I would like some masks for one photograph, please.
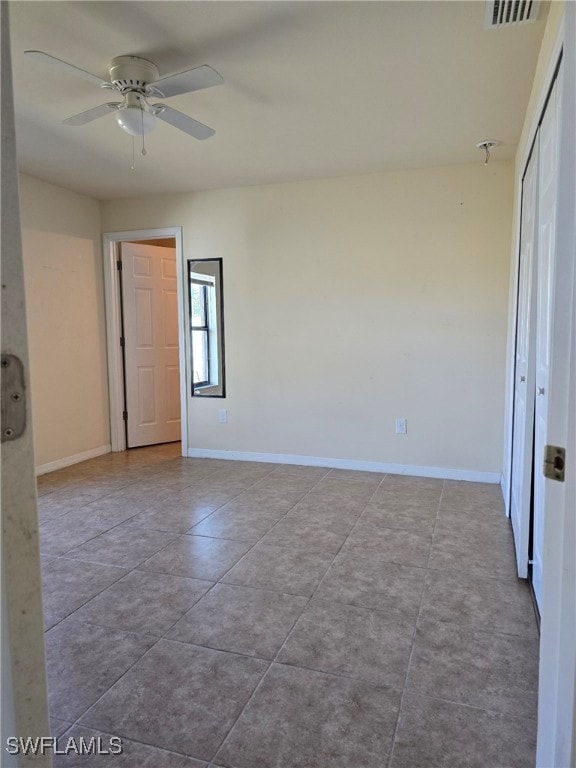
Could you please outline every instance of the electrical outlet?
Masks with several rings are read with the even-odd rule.
[[[218,417],[219,423],[227,423],[228,420],[228,416],[227,409],[219,409],[218,413]]]
[[[407,418],[397,418],[395,422],[395,428],[396,434],[407,434]]]

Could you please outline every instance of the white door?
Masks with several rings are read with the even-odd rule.
[[[514,533],[518,574],[522,579],[528,576],[528,568],[532,479],[535,377],[536,290],[536,268],[535,259],[537,235],[538,188],[538,140],[537,136],[523,181],[517,319],[514,398],[510,515]]]
[[[548,397],[550,365],[552,298],[553,283],[558,175],[559,112],[558,79],[551,93],[540,129],[538,237],[536,367],[535,438],[534,517],[533,525],[532,582],[537,603],[541,607],[542,591],[542,564],[544,533],[545,481],[542,470],[545,446],[547,442],[549,401]]]
[[[177,285],[175,248],[170,248],[134,243],[121,243],[125,375],[128,448],[180,440],[181,432]]]

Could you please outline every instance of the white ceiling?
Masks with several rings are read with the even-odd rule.
[[[10,6],[18,146],[21,171],[100,199],[324,177],[408,167],[418,167],[483,161],[475,143],[493,137],[503,143],[492,155],[499,159],[513,159],[527,103],[543,31],[547,4],[543,2],[537,23],[493,30],[484,29],[485,2],[391,2],[386,0],[341,2],[245,2],[129,0],[125,2],[83,0],[79,2],[13,2]],[[62,119],[112,99],[111,93],[66,73],[45,67],[22,53],[28,49],[39,49],[107,79],[109,59],[126,53],[154,60],[163,76],[205,63],[223,74],[225,85],[167,100],[170,105],[215,128],[216,136],[200,142],[162,123],[147,138],[147,157],[137,157],[136,170],[131,171],[132,142],[110,115],[82,127],[62,126]]]

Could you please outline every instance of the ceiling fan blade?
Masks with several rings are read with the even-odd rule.
[[[216,133],[213,129],[193,119],[179,111],[167,106],[161,104],[157,104],[153,106],[155,116],[159,119],[200,140],[207,139]]]
[[[208,65],[202,65],[177,74],[171,75],[160,79],[150,85],[159,90],[165,98],[215,86],[224,83],[222,76]]]
[[[117,111],[123,104],[123,102],[112,102],[103,104],[80,113],[63,120],[63,124],[74,126],[78,126],[83,125],[99,118],[113,111]]]
[[[106,80],[75,66],[41,51],[30,50],[24,52],[28,55],[36,59],[40,62],[50,66],[64,71],[100,86],[104,84],[108,84]]]

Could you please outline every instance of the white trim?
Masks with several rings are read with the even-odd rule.
[[[53,461],[36,467],[36,475],[38,476],[64,468],[111,452],[112,448],[110,444],[106,445]]]
[[[470,481],[495,484],[499,484],[502,477],[500,473],[410,465],[402,465],[349,459],[345,459],[286,454],[278,454],[210,449],[190,448],[186,456],[192,458],[207,458],[253,462],[259,462],[322,467],[342,469],[443,479]]]
[[[576,766],[576,647],[574,640],[576,629],[576,471],[574,460],[576,453],[576,271],[575,267],[576,235],[576,4],[570,2],[565,4],[565,43],[562,70],[562,105],[560,133],[556,240],[552,286],[550,373],[548,384],[548,402],[547,443],[566,447],[566,482],[545,481],[543,563],[537,744],[536,764],[539,768]]]
[[[544,110],[562,52],[564,40],[564,16],[560,21],[555,40],[550,56],[546,73],[538,99],[536,107],[533,113],[528,135],[529,139],[524,148],[520,165],[520,180],[525,172],[534,139],[543,114]],[[519,235],[519,226],[517,232]]]
[[[503,493],[506,515],[510,515],[509,505],[512,464],[512,429],[514,398],[515,349],[519,264],[521,213],[520,197],[522,188],[522,182],[535,138],[562,51],[564,36],[564,18],[561,18],[558,30],[536,107],[533,113],[528,136],[521,158],[518,176],[516,180],[516,198],[514,229],[514,245],[509,297],[508,337],[507,350],[507,368],[505,402],[504,444]]]
[[[182,455],[186,456],[188,441],[188,381],[186,360],[187,338],[186,332],[187,302],[184,279],[182,227],[166,227],[130,231],[108,232],[103,234],[103,258],[106,318],[111,441],[112,451],[126,451],[126,442],[123,418],[124,400],[124,390],[122,356],[119,341],[121,334],[121,317],[120,294],[117,276],[117,261],[119,244],[124,241],[174,238],[176,250],[179,348],[181,416],[181,437]]]
[[[122,415],[123,411],[123,385],[121,348],[117,342],[120,337],[121,319],[120,296],[117,281],[117,241],[111,239],[105,233],[103,237],[104,278],[108,364],[109,399],[110,413],[111,447],[113,451],[122,451],[126,449],[126,442]]]

